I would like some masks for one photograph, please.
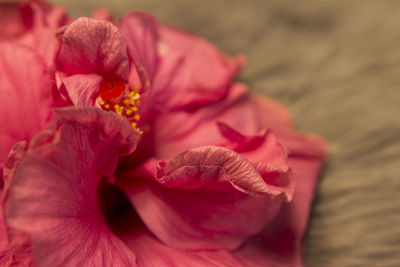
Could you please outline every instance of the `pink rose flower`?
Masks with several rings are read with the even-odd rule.
[[[24,4],[2,4],[0,14],[14,12],[10,19],[1,17],[4,27],[0,29],[0,93],[2,101],[0,122],[3,127],[0,137],[0,164],[3,182],[0,227],[0,266],[301,266],[302,242],[318,173],[326,153],[324,143],[320,138],[295,132],[285,108],[269,99],[249,93],[246,85],[233,80],[244,65],[244,57],[230,58],[221,54],[213,45],[198,37],[158,23],[151,15],[141,12],[130,12],[114,25],[106,11],[95,12],[96,19],[86,18],[71,20],[58,8],[34,0]],[[46,49],[32,39],[42,36],[48,40]]]

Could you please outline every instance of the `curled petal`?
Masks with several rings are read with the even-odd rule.
[[[129,196],[140,216],[150,230],[166,244],[181,248],[192,249],[235,249],[250,236],[259,232],[267,222],[273,218],[281,203],[278,197],[284,192],[277,192],[275,187],[271,188],[250,162],[235,152],[226,148],[209,146],[192,149],[177,155],[167,163],[151,161],[136,170],[121,175],[119,182],[121,187]],[[155,174],[153,168],[157,168]],[[154,178],[158,183],[154,183]]]
[[[240,154],[242,156],[253,162],[257,171],[263,178],[269,186],[271,191],[277,190],[274,193],[287,201],[291,201],[295,186],[295,181],[291,175],[288,175],[290,168],[287,159],[287,154],[284,148],[278,143],[275,135],[269,130],[265,131],[262,134],[254,136],[245,136],[223,123],[218,123],[218,126],[223,136],[227,138],[230,142],[224,146],[229,147]]]
[[[171,187],[183,189],[196,189],[201,187],[210,182],[220,182],[227,181],[236,189],[244,193],[255,196],[263,194],[272,194],[267,185],[251,163],[245,158],[231,150],[221,147],[207,146],[209,147],[201,147],[189,150],[179,154],[176,156],[164,166],[164,162],[158,165],[157,180],[166,187]]]
[[[121,79],[127,81],[129,76],[129,60],[127,54],[127,48],[125,39],[116,26],[110,22],[102,20],[98,20],[87,18],[79,18],[69,25],[62,36],[61,47],[57,58],[60,68],[69,75],[78,74],[86,74],[95,73]]]
[[[35,263],[39,266],[108,266],[113,265],[128,266],[135,262],[135,255],[108,229],[101,210],[98,190],[98,186],[101,179],[113,175],[117,164],[118,156],[128,154],[134,149],[136,141],[135,135],[129,124],[117,115],[94,108],[64,108],[56,111],[56,121],[50,129],[39,134],[32,140],[24,157],[12,176],[12,182],[4,197],[6,223],[14,229],[26,233],[31,241]]]

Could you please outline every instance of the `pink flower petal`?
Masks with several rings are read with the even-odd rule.
[[[19,3],[13,3],[0,3],[0,39],[9,39],[17,37],[28,31],[32,28],[33,24],[33,12],[32,8],[28,5],[23,5]]]
[[[192,113],[181,111],[176,111],[158,115],[156,118],[154,126],[154,144],[156,157],[163,158],[168,158],[185,150],[204,145],[212,145],[221,144],[224,139],[216,122],[227,122],[232,126],[238,129],[254,134],[259,130],[255,121],[247,118],[253,118],[254,114],[247,109],[240,110],[235,106],[240,106],[240,103],[246,100],[247,88],[244,84],[236,83],[232,87],[224,100]],[[223,114],[230,112],[227,116]]]
[[[61,79],[64,85],[68,95],[70,99],[75,106],[95,106],[97,97],[99,96],[99,92],[100,84],[103,79],[102,77],[96,74],[77,74]]]
[[[263,178],[269,186],[271,191],[282,198],[287,201],[291,201],[295,186],[295,182],[289,174],[289,165],[287,161],[287,155],[285,149],[278,143],[276,138],[269,129],[260,135],[254,136],[245,136],[223,123],[217,123],[221,133],[231,142],[224,145],[230,148],[237,152],[242,156],[254,163],[254,165],[257,171]]]
[[[192,149],[177,155],[167,163],[150,161],[140,168],[124,174],[118,177],[120,185],[129,196],[140,216],[150,230],[165,243],[171,246],[188,249],[235,249],[248,237],[259,232],[269,220],[273,218],[279,207],[281,201],[275,197],[284,194],[274,183],[270,189],[268,183],[267,172],[260,174],[248,160],[231,150],[221,147],[215,147],[210,146]],[[156,179],[161,185],[154,183],[152,176],[153,168],[157,168]]]
[[[98,190],[99,183],[102,178],[112,176],[115,170],[119,156],[131,153],[136,144],[137,137],[129,124],[119,115],[94,108],[65,108],[56,110],[56,120],[51,129],[42,132],[31,142],[23,160],[15,171],[12,182],[5,196],[5,215],[7,225],[29,235],[32,245],[35,264],[39,266],[131,266],[135,261],[135,256],[111,231],[108,227],[101,211]]]
[[[326,155],[326,146],[324,141],[320,137],[313,135],[308,135],[295,132],[292,126],[290,115],[286,108],[273,101],[261,96],[252,96],[247,104],[247,109],[253,109],[257,115],[256,119],[258,122],[260,128],[271,128],[278,137],[279,142],[283,144],[288,150],[289,157],[291,155],[322,158]]]
[[[110,11],[111,10],[109,10],[105,8],[98,8],[94,10],[93,10],[92,14],[92,18],[99,20],[104,20],[112,22],[113,21],[113,17]]]
[[[33,266],[33,260],[30,241],[28,237],[23,233],[12,228],[7,225],[4,220],[3,207],[3,202],[0,206],[0,266]],[[4,165],[3,173],[4,175],[4,185],[3,192],[0,191],[1,200],[3,199],[3,195],[8,193],[8,190],[12,182],[16,169],[25,157],[27,143],[26,141],[22,141],[15,144],[12,148]]]
[[[153,85],[154,95],[154,105],[160,109],[195,109],[218,101],[227,96],[232,81],[244,64],[244,58],[240,56],[232,59],[224,56],[210,43],[193,35],[178,30],[170,27],[163,26],[159,28],[160,32],[160,40],[159,47],[160,61],[156,78]]]
[[[238,267],[243,265],[228,252],[223,250],[209,251],[187,251],[169,247],[158,240],[150,233],[144,229],[129,236],[123,237],[124,242],[128,245],[135,254],[137,259],[137,265],[141,267],[189,267],[200,267],[204,266],[215,267],[221,267],[225,266]]]
[[[128,50],[134,62],[138,62],[144,69],[151,82],[154,78],[154,75],[157,69],[158,59],[157,49],[158,39],[158,24],[154,17],[144,12],[130,12],[119,21],[119,28],[120,30],[127,40]]]
[[[129,76],[129,60],[127,54],[127,48],[125,39],[116,26],[110,22],[102,20],[98,20],[87,18],[79,18],[67,27],[62,37],[61,47],[57,59],[61,69],[69,75],[78,74],[86,74],[95,73],[104,76],[109,76],[113,78],[118,78],[127,81]]]
[[[0,168],[13,144],[21,140],[29,140],[38,132],[46,126],[50,116],[50,111],[53,101],[51,94],[52,87],[45,63],[39,55],[30,49],[13,43],[2,42],[0,45],[0,97],[1,101],[0,110],[0,125],[4,126],[0,132]]]
[[[306,228],[309,215],[311,202],[313,198],[316,182],[321,164],[321,159],[294,158],[289,160],[297,183],[293,201],[290,203],[284,203],[275,219],[268,224],[261,234],[248,240],[245,245],[233,254],[246,266],[299,266],[303,266],[301,257],[304,250],[302,238]]]
[[[221,144],[224,139],[216,122],[222,122],[237,130],[247,136],[253,136],[266,129],[271,129],[276,136],[278,140],[287,150],[289,155],[295,155],[311,157],[323,157],[326,153],[326,148],[323,140],[317,136],[299,133],[294,130],[292,124],[290,116],[286,108],[274,101],[262,96],[255,97],[246,94],[246,86],[242,84],[238,83],[233,85],[229,95],[225,100],[192,113],[181,111],[171,112],[157,116],[154,127],[155,136],[153,141],[156,149],[155,153],[157,157],[165,158],[184,150],[207,144]],[[180,125],[179,129],[174,125]]]
[[[58,28],[67,23],[68,19],[63,8],[40,1],[27,1],[24,3],[0,3],[0,39],[12,40],[30,47],[36,51],[44,58],[47,65],[49,66],[52,64],[57,45],[56,32]]]

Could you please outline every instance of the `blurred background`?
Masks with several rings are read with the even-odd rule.
[[[400,266],[400,77],[400,1],[373,1],[363,0],[343,1],[327,0],[323,1],[257,0],[242,1],[238,0],[171,0],[167,1],[155,0],[96,0],[83,2],[78,0],[52,0],[51,2],[63,5],[71,16],[89,16],[94,8],[106,7],[118,18],[131,9],[141,9],[152,13],[162,22],[179,27],[208,39],[226,53],[231,55],[242,53],[248,57],[248,64],[240,79],[248,84],[251,89],[282,102],[291,110],[297,129],[322,135],[330,144],[330,156],[325,165],[318,188],[306,239],[305,263],[309,266]]]

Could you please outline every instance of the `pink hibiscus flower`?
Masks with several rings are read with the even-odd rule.
[[[19,20],[6,21],[15,32],[6,34],[0,45],[0,93],[5,101],[2,106],[0,121],[5,126],[0,136],[0,161],[4,186],[2,190],[3,209],[0,224],[0,262],[6,266],[14,264],[49,266],[301,266],[302,238],[305,229],[318,172],[325,154],[325,145],[318,137],[296,133],[293,129],[287,111],[280,105],[263,97],[249,94],[246,85],[233,80],[244,64],[243,57],[228,58],[203,39],[160,24],[149,14],[132,11],[115,24],[106,20],[80,18],[63,27],[63,23],[25,26],[26,14],[19,9]],[[22,35],[40,35],[39,27],[44,27],[53,33],[49,50],[43,50],[33,42],[21,42]],[[32,12],[43,21],[51,20],[54,12]],[[45,5],[35,1],[22,6],[41,6]],[[107,13],[97,13],[97,17],[108,18]],[[14,11],[17,5],[5,5]],[[60,10],[46,5],[48,10]]]

